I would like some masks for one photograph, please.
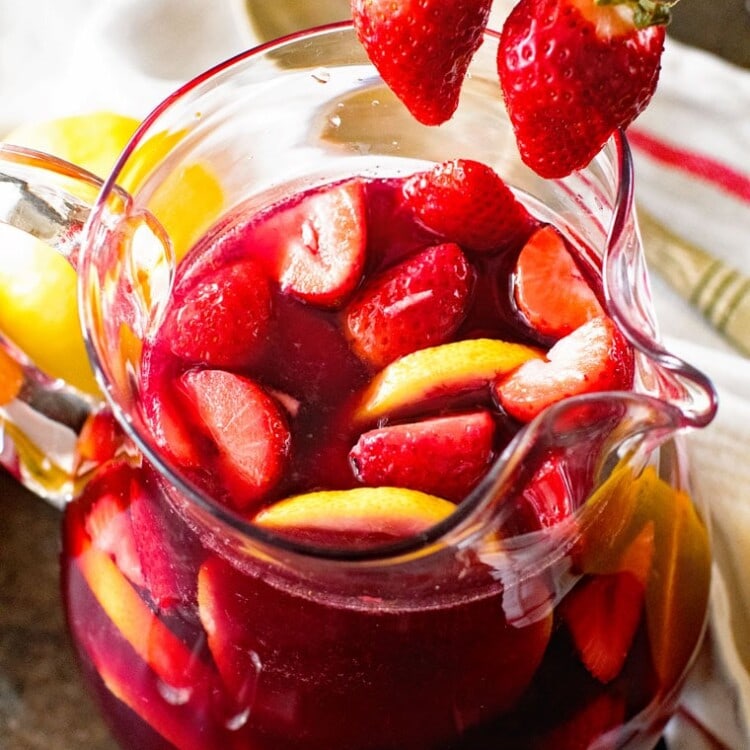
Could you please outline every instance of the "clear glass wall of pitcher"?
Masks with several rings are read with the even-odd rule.
[[[21,364],[24,385],[2,409],[5,465],[36,492],[64,504],[63,588],[69,625],[83,671],[122,747],[296,749],[652,747],[669,717],[705,628],[711,548],[703,508],[692,496],[680,436],[710,422],[717,404],[706,378],[662,349],[653,317],[634,209],[632,165],[626,139],[618,133],[588,168],[561,181],[544,181],[521,166],[494,78],[495,37],[490,32],[473,63],[456,117],[438,129],[419,126],[392,96],[370,65],[348,25],[344,23],[269,43],[202,75],[169,98],[147,118],[105,185],[44,155],[2,147],[2,219],[57,246],[78,268],[85,335],[104,398],[99,402],[42,377],[9,340],[4,351]],[[348,487],[273,515],[288,498],[272,497],[262,511],[227,501],[225,441],[248,390],[233,391],[242,366],[191,363],[154,381],[147,365],[179,291],[214,271],[224,250],[238,263],[237,217],[251,217],[295,192],[307,195],[328,185],[393,184],[437,162],[460,158],[488,164],[512,186],[518,199],[542,223],[553,223],[599,281],[602,307],[630,344],[636,361],[633,390],[590,393],[559,401],[498,443],[491,467],[461,502],[422,494],[376,492],[377,506],[353,498]],[[305,410],[305,393],[292,387],[302,371],[321,390],[340,373],[326,335],[340,311],[316,313],[314,326],[296,307],[278,330],[281,340],[299,325],[300,360],[279,346],[278,373],[286,373],[284,386],[266,384],[254,404],[273,400],[287,424]],[[221,194],[221,212],[184,217],[177,231],[169,225],[177,185],[196,168],[211,175]],[[220,399],[202,403],[204,422],[223,434],[203,433],[181,406],[184,392],[209,378],[229,388]],[[206,260],[183,271],[202,245]],[[562,497],[566,512],[554,514],[549,503]],[[314,453],[324,478],[326,452]],[[388,415],[376,414],[372,428],[388,423]],[[389,220],[372,231],[387,235]]]

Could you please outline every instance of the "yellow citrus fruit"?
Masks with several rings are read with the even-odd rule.
[[[321,491],[294,496],[281,501],[260,512],[255,519],[258,524],[278,529],[299,529],[312,528],[321,530],[348,531],[362,530],[381,531],[409,526],[412,533],[416,533],[441,521],[453,512],[456,506],[447,500],[421,492],[397,487],[363,488]]]
[[[131,154],[126,168],[120,176],[120,183],[127,191],[137,192],[139,185],[147,180],[156,165],[161,165],[162,174],[159,182],[150,196],[147,207],[150,213],[157,219],[168,235],[177,261],[181,259],[194,243],[210,226],[220,214],[224,204],[224,194],[219,182],[208,167],[198,162],[175,163],[173,170],[166,172],[163,166],[164,158],[171,150],[177,148],[186,133],[182,131],[159,133],[147,139]]]
[[[61,378],[79,390],[94,395],[98,390],[87,355],[79,323],[76,299],[76,273],[66,260],[47,245],[15,229],[0,224],[0,243],[3,247],[3,262],[0,266],[0,331],[26,353],[40,370],[54,378]]]
[[[87,356],[79,324],[76,294],[76,274],[66,261],[52,248],[22,233],[0,225],[0,240],[3,246],[3,262],[0,268],[0,330],[27,354],[41,370],[52,377],[61,378],[80,390],[92,394],[98,394],[98,389]],[[46,152],[82,167],[103,178],[111,171],[117,158],[140,123],[134,118],[108,112],[98,112],[67,117],[21,126],[3,138],[8,142]]]
[[[0,406],[9,402],[14,399],[22,387],[24,378],[22,368],[4,349],[0,348]]]
[[[512,371],[529,359],[542,357],[539,350],[520,344],[484,338],[459,341],[419,350],[395,360],[378,373],[366,390],[356,413],[359,419],[368,420],[375,419],[437,395],[457,393],[477,388],[503,374]]]
[[[41,370],[52,377],[61,378],[80,390],[95,395],[99,392],[87,357],[78,319],[75,272],[53,249],[19,232],[0,225],[0,240],[3,246],[3,263],[0,269],[0,330],[30,357]],[[80,166],[103,178],[110,174],[118,157],[139,125],[138,119],[111,112],[93,112],[21,126],[6,136],[4,141],[48,153]],[[204,165],[195,163],[179,166],[166,177],[150,200],[148,208],[164,227],[172,242],[178,260],[218,216],[225,199],[218,181]],[[139,175],[154,168],[181,134],[177,133],[150,138],[137,153],[137,162],[126,189],[134,187]]]
[[[107,177],[112,170],[117,158],[139,125],[139,121],[131,117],[106,111],[91,113],[79,114],[41,122],[21,125],[4,138],[6,142],[35,149],[61,158],[87,170],[102,178]]]

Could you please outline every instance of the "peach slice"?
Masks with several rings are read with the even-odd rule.
[[[417,534],[442,520],[455,510],[455,505],[447,500],[422,492],[396,487],[363,488],[344,490],[319,491],[290,497],[275,504],[257,514],[254,521],[265,527],[286,531],[313,530],[319,532],[378,534],[401,538]]]
[[[543,358],[541,350],[520,344],[485,338],[478,338],[459,341],[419,350],[404,356],[387,366],[372,380],[355,412],[355,419],[362,421],[370,421],[401,410],[410,405],[436,396],[458,394],[480,388],[497,378],[513,371],[528,360]]]

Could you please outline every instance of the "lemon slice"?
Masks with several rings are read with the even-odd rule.
[[[367,488],[363,487],[346,490],[336,490],[322,491],[293,496],[279,502],[260,512],[255,520],[260,525],[277,529],[312,529],[344,532],[349,531],[381,531],[398,530],[398,535],[403,534],[406,526],[411,533],[417,533],[441,521],[453,512],[456,506],[447,500],[421,492],[397,487],[383,487]]]
[[[518,367],[529,359],[542,357],[542,353],[538,350],[524,345],[492,339],[481,338],[465,340],[419,350],[404,356],[385,367],[373,380],[364,393],[355,415],[359,420],[372,420],[432,397],[458,393],[476,388]]]

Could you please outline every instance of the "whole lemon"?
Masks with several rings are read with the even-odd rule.
[[[76,293],[76,274],[72,267],[50,247],[8,227],[0,225],[0,242],[3,246],[3,266],[0,270],[0,332],[28,354],[39,369],[54,378],[60,378],[83,392],[95,395],[99,392],[86,352],[79,321]],[[6,142],[39,150],[61,158],[104,178],[111,172],[119,156],[139,125],[138,119],[105,111],[70,116],[22,126],[5,137]],[[187,163],[170,173],[149,201],[148,208],[169,236],[175,256],[179,259],[220,214],[224,200],[223,190],[209,167],[200,163]],[[138,186],[139,169],[147,173],[160,162],[181,137],[181,133],[164,134],[159,133],[143,143],[134,158],[123,183],[126,190]]]
[[[79,323],[76,294],[76,273],[66,260],[49,246],[7,226],[0,225],[0,241],[3,247],[3,262],[0,266],[0,331],[29,355],[37,367],[51,377],[61,378],[79,390],[94,395],[99,392],[86,352]],[[103,178],[112,170],[117,158],[138,126],[139,120],[107,111],[66,117],[22,126],[4,137],[6,142],[39,150],[69,161]]]

